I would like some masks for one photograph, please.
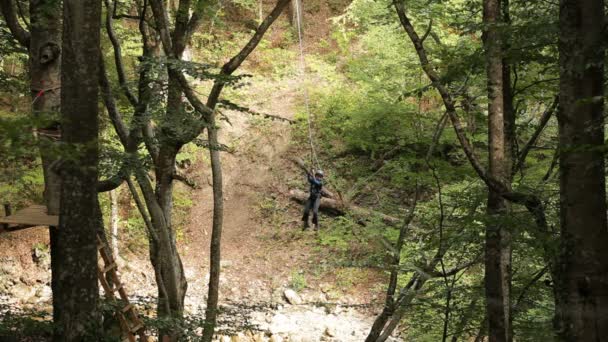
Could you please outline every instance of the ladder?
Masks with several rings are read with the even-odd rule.
[[[108,248],[103,239],[97,234],[97,248],[101,258],[101,265],[98,263],[98,278],[106,294],[107,298],[117,304],[117,308],[116,315],[119,321],[123,335],[128,342],[137,342],[137,335],[140,342],[147,342],[147,337],[145,333],[145,328],[135,309],[135,307],[129,300],[126,290],[121,282],[117,272],[118,266],[107,249]],[[46,206],[42,205],[33,205],[17,212],[13,214],[9,204],[5,204],[4,207],[6,216],[0,216],[0,233],[11,232],[23,229],[42,226],[55,227],[59,226],[59,216],[55,215],[48,215]]]
[[[115,261],[107,250],[107,244],[97,235],[98,250],[102,260],[101,265],[98,265],[98,277],[108,299],[117,303],[116,317],[118,318],[121,328],[126,340],[130,342],[137,342],[137,336],[139,336],[139,341],[145,342],[147,339],[144,325],[137,313],[135,307],[129,300],[126,290],[120,280],[117,271],[118,266]],[[111,286],[107,276],[111,279]]]

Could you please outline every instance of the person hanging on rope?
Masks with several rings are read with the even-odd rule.
[[[303,223],[304,221],[303,228],[305,230],[309,228],[309,215],[311,210],[313,211],[313,215],[312,222],[314,224],[314,228],[317,232],[319,230],[318,215],[319,208],[322,195],[323,182],[324,174],[322,170],[318,170],[313,174],[312,170],[310,171],[306,170],[307,174],[308,181],[310,185],[310,192],[309,197],[306,202],[302,219]]]

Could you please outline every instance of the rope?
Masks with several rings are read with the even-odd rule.
[[[61,88],[61,86],[54,86],[52,87],[40,89],[31,88],[31,91],[36,93],[32,102],[31,105],[34,105],[38,99],[45,95],[46,92],[48,92],[56,90]]]
[[[311,163],[314,169],[320,169],[320,163],[319,163],[314,144],[312,125],[312,115],[310,109],[310,102],[309,95],[307,87],[307,81],[306,66],[304,50],[303,46],[302,29],[301,24],[302,18],[300,4],[300,0],[295,0],[296,18],[299,45],[300,61],[300,75],[304,80],[304,89],[305,107],[308,124],[308,132],[311,154]]]

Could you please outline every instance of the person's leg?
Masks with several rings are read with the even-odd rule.
[[[312,208],[312,203],[311,198],[308,198],[305,204],[305,206],[302,219],[303,223],[303,228],[305,229],[309,227],[308,218],[309,220],[309,213]]]
[[[319,228],[318,215],[320,204],[320,200],[321,200],[320,196],[315,199],[313,207],[313,223],[315,226],[315,230],[318,230]]]

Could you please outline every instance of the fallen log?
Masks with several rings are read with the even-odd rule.
[[[326,197],[321,197],[320,210],[329,214],[337,216],[341,216],[349,213],[361,223],[369,222],[372,218],[377,217],[381,219],[381,221],[387,225],[395,227],[399,225],[401,221],[400,219],[375,211],[364,208],[335,199]],[[301,204],[305,203],[309,196],[306,192],[296,189],[292,189],[289,193],[291,199]]]

